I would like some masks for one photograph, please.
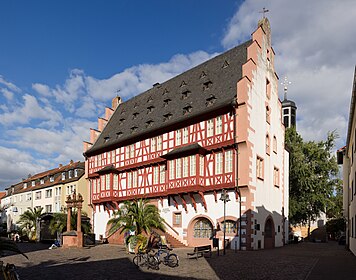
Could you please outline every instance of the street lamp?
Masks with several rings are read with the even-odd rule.
[[[230,201],[229,196],[225,189],[222,189],[222,191],[221,195],[220,200],[224,202],[224,226],[223,230],[224,234],[223,245],[223,255],[225,255],[225,243],[226,227],[226,220],[225,222],[226,214],[226,202],[228,202]]]

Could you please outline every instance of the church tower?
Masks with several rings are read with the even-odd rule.
[[[292,126],[296,127],[296,112],[297,108],[295,102],[291,100],[288,100],[287,96],[288,86],[291,83],[287,80],[286,76],[283,83],[284,87],[284,99],[282,102],[282,112],[283,122],[286,128],[292,127]]]

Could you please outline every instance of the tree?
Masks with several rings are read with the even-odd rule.
[[[67,213],[65,212],[61,212],[59,213],[54,213],[53,216],[52,220],[50,222],[49,228],[52,234],[56,233],[56,232],[60,234],[67,230]],[[81,228],[82,232],[86,234],[90,232],[91,230],[91,225],[88,219],[83,219],[83,217],[88,217],[88,215],[84,212],[82,212],[82,221]],[[71,216],[71,229],[76,230],[77,230],[77,211],[72,211]]]
[[[21,214],[19,219],[20,229],[28,234],[29,238],[33,240],[37,239],[36,238],[37,226],[37,222],[40,218],[42,214],[43,208],[41,207],[37,207],[35,208],[29,208],[22,214]]]
[[[296,131],[294,127],[286,129],[285,143],[290,152],[290,165],[289,169],[290,187],[289,217],[291,225],[308,224],[308,237],[310,234],[310,227],[311,221],[315,221],[321,213],[326,211],[327,206],[331,203],[335,187],[339,183],[336,177],[338,173],[338,167],[336,159],[332,152],[336,136],[335,132],[328,133],[326,141],[312,141],[304,142],[302,138]]]
[[[159,229],[164,230],[163,218],[161,217],[157,208],[155,205],[149,204],[147,200],[143,199],[136,199],[132,201],[125,201],[122,207],[115,212],[113,218],[108,221],[108,225],[110,225],[109,234],[113,234],[117,231],[124,233],[130,231],[135,231],[136,236],[143,233],[150,234],[152,229]]]

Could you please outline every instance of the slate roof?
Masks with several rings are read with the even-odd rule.
[[[127,101],[119,105],[95,143],[89,150],[85,152],[86,156],[94,155],[106,150],[112,149],[129,144],[139,137],[148,133],[152,133],[188,120],[206,113],[230,105],[236,97],[237,88],[236,84],[242,77],[242,65],[247,61],[247,47],[253,42],[250,40],[189,70],[161,84],[155,85],[150,89],[143,93],[134,97]]]

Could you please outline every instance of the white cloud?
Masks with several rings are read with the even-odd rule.
[[[1,88],[0,90],[4,97],[9,101],[13,100],[14,96],[14,93],[11,91],[5,88]]]
[[[6,80],[4,78],[1,74],[0,77],[0,84],[3,84],[4,85],[9,89],[15,92],[21,92],[21,89],[17,87],[17,86],[10,82],[9,82]]]
[[[35,96],[26,93],[23,97],[23,106],[15,106],[13,110],[5,112],[0,115],[0,124],[8,126],[15,124],[28,124],[31,120],[35,119],[47,121],[53,125],[57,125],[62,120],[61,114],[57,111],[53,110],[51,107],[47,106],[42,107],[38,102]]]
[[[356,59],[356,31],[353,24],[356,14],[356,2],[351,0],[341,1],[318,1],[269,0],[266,6],[270,11],[267,15],[271,23],[272,37],[272,44],[276,54],[276,68],[281,80],[286,74],[292,82],[288,92],[288,98],[294,100],[298,107],[298,119],[297,128],[304,138],[308,140],[319,140],[325,138],[328,131],[332,131],[336,129],[341,137],[337,144],[342,146],[345,141],[353,75]],[[228,26],[221,44],[227,49],[249,38],[251,31],[255,30],[257,21],[262,15],[257,12],[262,8],[259,0],[246,0],[236,12]],[[282,99],[282,86],[279,93]]]
[[[51,91],[49,87],[49,86],[42,84],[38,83],[34,83],[33,85],[32,83],[32,88],[37,92],[43,96],[49,97],[50,95],[51,97]]]

